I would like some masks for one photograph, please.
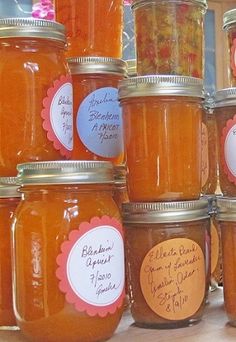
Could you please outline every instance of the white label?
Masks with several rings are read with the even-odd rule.
[[[232,175],[236,177],[236,125],[234,125],[229,131],[226,137],[224,148],[225,158],[226,163],[228,168],[232,174]]]
[[[72,83],[65,83],[58,89],[52,100],[50,108],[50,120],[53,131],[57,138],[60,142],[67,150],[72,151],[73,147],[73,102]]]
[[[107,158],[113,158],[119,156],[123,151],[123,139],[122,116],[118,100],[118,89],[111,87],[104,87],[106,88],[101,88],[89,94],[83,101],[78,109],[77,118],[77,132],[82,142],[90,151],[99,156]]]
[[[124,253],[123,240],[121,234],[111,226],[99,226],[89,231],[77,240],[70,252],[67,263],[67,275],[69,283],[74,292],[79,297],[84,301],[92,305],[101,306],[109,305],[115,302],[120,296],[124,288]]]

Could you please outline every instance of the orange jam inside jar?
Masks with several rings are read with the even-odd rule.
[[[224,196],[236,196],[236,156],[235,152],[236,140],[236,88],[226,88],[228,89],[223,89],[216,92],[214,109],[216,117],[218,135],[219,157],[219,181],[221,190]]]
[[[115,188],[113,196],[114,199],[121,212],[122,208],[122,204],[125,203],[129,202],[128,193],[127,193],[126,174],[126,169],[125,165],[119,165],[121,166],[117,166],[114,168],[115,176]]]
[[[121,318],[125,293],[124,288],[124,257],[123,232],[119,210],[112,198],[112,194],[114,182],[113,167],[110,162],[92,162],[61,161],[23,164],[18,166],[19,173],[18,177],[21,184],[22,199],[16,212],[13,226],[14,262],[14,303],[17,322],[23,334],[32,341],[57,342],[87,342],[106,340],[113,334]]]
[[[104,160],[111,161],[117,165],[122,164],[124,160],[123,133],[122,115],[118,100],[118,82],[124,78],[127,74],[126,64],[123,60],[106,57],[80,57],[76,58],[68,59],[69,65],[71,71],[73,83],[74,113],[74,146],[72,154],[72,159],[77,160]]]
[[[16,191],[18,187],[16,184],[16,178],[12,177],[1,177],[0,180],[0,268],[1,272],[0,291],[0,330],[13,330],[17,329],[15,316],[13,310],[12,287],[12,277],[11,254],[11,225],[14,213],[15,210],[20,200],[20,193]]]
[[[217,198],[217,214],[216,218],[219,222],[220,227],[221,231],[222,245],[223,272],[223,278],[224,300],[225,308],[229,321],[230,325],[236,326],[236,257],[235,253],[236,243],[236,198],[229,198],[223,197],[221,198]]]
[[[204,17],[207,6],[207,0],[166,0],[162,1],[154,0],[133,0],[132,6],[134,13],[137,59],[137,69],[138,75],[159,74],[170,74],[189,76],[203,78],[204,56]]]
[[[58,160],[70,157],[73,142],[72,121],[72,85],[68,65],[65,58],[65,40],[64,27],[60,24],[44,20],[35,20],[31,18],[17,18],[13,19],[0,19],[0,81],[1,85],[0,100],[0,176],[16,176],[16,167],[19,163],[44,160]]]
[[[56,20],[65,25],[67,33],[68,47],[67,57],[86,56],[107,56],[117,58],[121,58],[122,54],[122,43],[123,21],[123,0],[59,0],[55,0]]]
[[[136,325],[145,328],[176,328],[190,325],[197,322],[201,319],[204,309],[207,291],[206,280],[206,262],[205,258],[206,238],[206,230],[209,225],[209,217],[207,211],[207,200],[194,201],[157,203],[152,202],[144,203],[128,203],[123,205],[123,220],[126,231],[126,259],[128,278],[128,285],[131,307],[131,313]]]
[[[202,106],[202,81],[194,78],[175,76],[144,76],[121,81],[119,92],[123,114],[125,151],[127,162],[127,181],[128,193],[130,201],[164,201],[198,199],[200,195],[201,185],[201,128],[203,111]]]
[[[217,183],[218,161],[218,149],[217,147],[218,143],[216,121],[215,114],[213,110],[213,99],[206,97],[204,104],[204,113],[202,125],[202,188],[201,190],[202,194],[206,194],[211,195],[215,193],[217,188]]]
[[[236,85],[236,9],[232,9],[224,13],[223,18],[223,29],[227,32],[228,46],[228,71],[229,81],[230,87],[235,87]]]

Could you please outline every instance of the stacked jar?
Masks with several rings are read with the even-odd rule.
[[[127,165],[127,183],[128,195],[131,202],[123,205],[123,219],[127,234],[126,243],[126,258],[128,278],[128,285],[131,301],[131,311],[136,324],[142,327],[173,328],[189,325],[201,319],[208,290],[207,277],[207,233],[209,229],[208,203],[206,199],[200,199],[201,191],[201,167],[203,107],[204,94],[203,89],[203,46],[204,38],[203,23],[207,5],[205,0],[179,1],[133,0],[132,5],[134,16],[137,59],[137,76],[120,81],[119,96],[123,113],[124,142]]]

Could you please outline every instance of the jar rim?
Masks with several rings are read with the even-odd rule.
[[[119,94],[119,99],[122,100],[128,98],[138,97],[157,96],[170,96],[168,95],[176,96],[189,97],[204,98],[203,80],[198,78],[186,76],[172,75],[148,75],[144,76],[139,76],[126,79],[120,81],[118,86]]]
[[[217,198],[216,202],[217,204],[217,212],[216,219],[220,221],[236,221],[236,197],[229,197],[224,196]]]
[[[20,185],[44,185],[67,184],[114,184],[114,168],[112,163],[108,161],[44,161],[40,162],[35,162],[19,164],[17,167],[18,172],[17,179],[17,183]]]
[[[228,28],[227,27],[235,23],[236,23],[236,8],[225,12],[223,15],[223,28],[224,30]]]
[[[151,3],[153,3],[153,4],[158,2],[160,3],[164,3],[167,1],[163,0],[133,0],[131,7],[133,9],[134,9],[141,6],[147,5]],[[207,0],[172,0],[167,2],[181,3],[180,4],[186,3],[190,3],[200,5],[204,8],[206,9],[208,8],[207,1]]]
[[[185,222],[189,222],[209,218],[208,209],[208,201],[205,199],[198,200],[186,201],[162,202],[149,202],[143,203],[139,202],[125,203],[122,206],[122,214],[124,223],[135,223],[139,224],[152,223],[162,223]]]
[[[83,74],[111,74],[120,75],[126,78],[127,74],[127,64],[124,60],[115,58],[107,57],[102,57],[84,56],[82,57],[78,57],[68,58],[67,60],[72,75]]]
[[[216,91],[214,101],[213,107],[216,108],[218,108],[226,106],[232,106],[236,105],[236,87],[231,87],[233,88],[226,88]]]
[[[0,19],[0,38],[20,38],[24,37],[33,38],[42,38],[54,40],[63,42],[65,45],[66,41],[65,30],[65,26],[57,22],[43,19],[25,18],[7,18],[3,19]]]
[[[17,177],[0,177],[0,198],[16,198],[21,197],[21,195],[19,191],[18,192],[19,186],[18,184],[17,186]]]

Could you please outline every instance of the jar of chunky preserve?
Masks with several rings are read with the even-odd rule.
[[[127,74],[126,64],[123,60],[104,57],[80,57],[68,59],[70,69],[72,74],[73,84],[74,110],[74,125],[75,129],[74,140],[74,146],[72,156],[73,160],[107,160],[111,161],[115,164],[122,164],[124,160],[123,141],[123,130],[121,110],[118,100],[118,82],[124,78]]]
[[[202,117],[203,113],[202,102],[202,81],[198,79],[179,76],[143,76],[125,80],[120,83],[119,93],[123,114],[125,152],[127,160],[127,184],[130,201],[165,201],[198,199],[201,191],[201,151]]]
[[[223,18],[223,29],[227,32],[228,48],[228,69],[229,81],[230,87],[235,87],[236,85],[236,9],[232,9],[224,13]]]
[[[138,75],[159,74],[178,75],[191,76],[199,78],[203,78],[204,64],[204,17],[207,7],[207,0],[166,0],[162,1],[156,0],[133,0],[132,6],[134,14],[137,60],[137,69]]]
[[[202,126],[202,174],[201,178],[202,186],[201,193],[211,195],[215,193],[217,188],[217,184],[218,160],[218,143],[216,121],[215,114],[213,108],[213,98],[206,97],[204,104],[204,112]]]
[[[219,177],[220,187],[222,192],[224,196],[236,196],[236,156],[235,152],[236,140],[236,88],[228,88],[217,91],[215,97],[215,109],[214,109],[216,117],[218,135],[219,155]]]
[[[126,174],[127,172],[125,165],[119,165],[114,168],[115,186],[113,197],[120,210],[122,210],[122,204],[125,203],[129,202],[129,200],[127,190]]]
[[[70,161],[20,164],[18,168],[19,172],[18,178],[21,185],[22,199],[16,212],[13,226],[14,260],[14,304],[17,322],[23,334],[32,341],[59,342],[88,342],[105,340],[111,337],[119,322],[123,311],[124,289],[124,259],[123,232],[119,210],[112,197],[114,181],[112,164],[108,162]]]
[[[58,160],[70,157],[73,145],[72,126],[72,86],[67,63],[65,57],[65,40],[64,27],[60,24],[54,22],[42,20],[36,20],[29,18],[17,18],[13,19],[0,19],[0,78],[1,82],[0,103],[0,176],[16,176],[16,164],[44,160]]]
[[[205,304],[205,299],[207,294],[205,253],[206,249],[206,230],[209,225],[209,219],[206,200],[198,200],[196,201],[156,203],[128,203],[123,205],[123,220],[126,231],[126,258],[128,277],[128,284],[131,306],[131,312],[136,325],[147,328],[176,328],[193,324],[201,319]]]
[[[117,58],[121,58],[122,54],[123,13],[123,0],[91,0],[87,1],[81,0],[55,0],[55,8],[57,21],[65,25],[67,33],[68,46],[67,57],[86,56],[107,56]]]
[[[236,262],[236,258],[235,253],[236,243],[235,239],[236,231],[236,198],[223,197],[217,199],[217,218],[219,222],[221,230],[222,246],[223,272],[223,280],[224,298],[225,308],[229,321],[230,325],[236,326]]]
[[[20,200],[20,193],[16,191],[18,187],[16,184],[16,178],[12,177],[1,177],[0,180],[0,268],[1,272],[0,285],[0,330],[13,330],[17,329],[15,316],[13,310],[12,287],[12,277],[11,254],[11,226],[14,212]]]

